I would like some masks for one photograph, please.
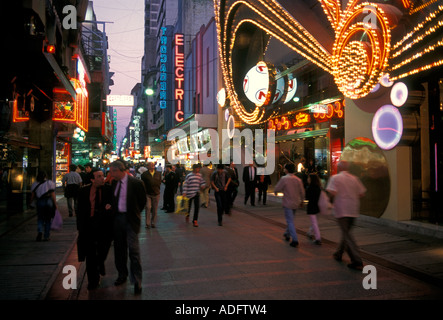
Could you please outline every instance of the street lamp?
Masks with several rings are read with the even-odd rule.
[[[145,92],[147,94],[145,95],[152,96],[154,94],[154,90],[151,88],[147,88]]]

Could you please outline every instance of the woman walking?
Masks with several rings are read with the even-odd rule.
[[[44,171],[39,171],[36,180],[31,187],[32,196],[31,197],[31,201],[37,199],[36,205],[37,209],[37,221],[38,227],[37,229],[38,233],[36,241],[41,241],[44,235],[44,242],[49,240],[51,225],[51,221],[55,214],[57,207],[55,192],[55,185],[53,181],[45,179],[48,177]]]
[[[316,173],[312,173],[308,175],[307,183],[308,181],[308,186],[306,190],[306,198],[308,201],[307,209],[307,213],[309,216],[311,223],[308,233],[308,238],[314,239],[314,243],[317,245],[321,245],[321,238],[320,231],[318,226],[317,215],[320,211],[318,204],[320,196],[321,190],[321,183],[319,178]]]

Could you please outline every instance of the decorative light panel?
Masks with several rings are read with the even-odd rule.
[[[255,108],[247,107],[238,94],[239,87],[234,81],[238,68],[233,57],[238,41],[237,36],[247,27],[263,31],[264,43],[272,36],[316,65],[333,75],[339,89],[347,98],[356,99],[364,97],[373,92],[379,83],[385,86],[391,86],[396,80],[443,65],[443,57],[434,53],[443,48],[443,37],[434,39],[443,29],[443,5],[437,5],[437,1],[431,0],[416,8],[413,1],[403,0],[397,3],[398,7],[383,3],[362,2],[357,0],[350,0],[343,11],[341,0],[318,0],[334,31],[334,39],[332,48],[324,48],[277,0],[214,0],[215,16],[222,69],[226,90],[234,110],[245,123],[256,124],[264,122],[276,114],[276,110],[266,108],[266,104],[255,104]],[[398,42],[391,44],[391,30],[396,27],[402,16],[416,14],[425,8],[431,12]],[[265,44],[262,50],[266,50]]]

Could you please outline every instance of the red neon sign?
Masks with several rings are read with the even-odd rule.
[[[175,95],[176,105],[175,120],[178,122],[182,122],[184,119],[183,105],[184,99],[184,34],[178,33],[175,36],[175,61],[174,59],[175,65]]]
[[[328,120],[334,117],[339,118],[343,118],[344,114],[344,109],[343,111],[344,104],[344,100],[340,101],[337,101],[333,103],[326,105],[322,111],[314,109],[315,112],[313,113],[314,117],[317,121]]]
[[[344,118],[344,100],[340,101],[337,101],[333,103],[325,105],[318,105],[312,108],[311,110],[314,120],[310,113],[301,112],[291,115],[283,116],[279,118],[270,119],[268,122],[268,129],[277,131],[282,130],[290,130],[290,129],[303,127],[311,124],[312,120],[316,122],[321,122],[329,120],[333,118]]]

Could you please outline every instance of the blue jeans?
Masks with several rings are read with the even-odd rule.
[[[293,239],[291,240],[294,241],[298,242],[298,238],[296,232],[294,224],[294,218],[296,210],[297,209],[294,209],[284,208],[284,212],[287,225],[287,228],[285,232],[285,236],[289,236]]]
[[[44,239],[49,239],[51,227],[51,218],[45,218],[41,216],[43,215],[38,215],[37,222],[37,232],[43,234]]]

